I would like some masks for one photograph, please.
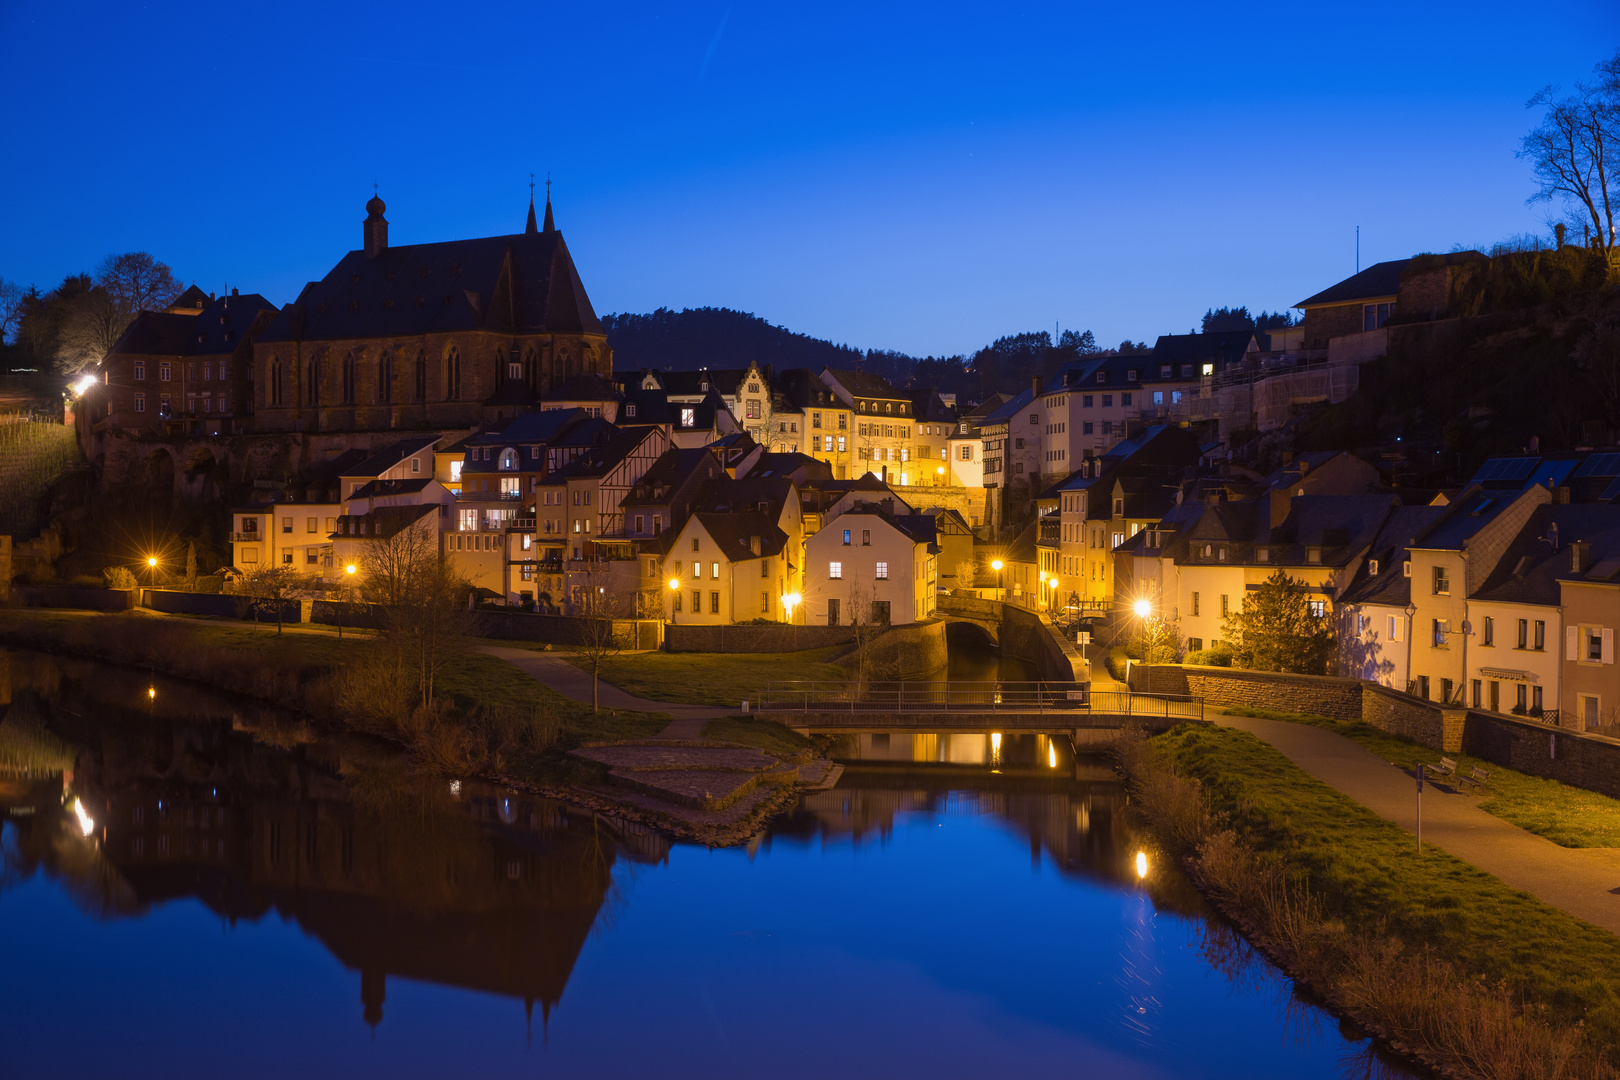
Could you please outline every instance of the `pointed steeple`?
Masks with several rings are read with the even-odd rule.
[[[551,202],[550,197],[550,190],[551,182],[548,172],[548,178],[546,184],[546,201],[544,215],[544,221],[543,232],[549,234],[555,232]]]
[[[534,183],[533,174],[531,174],[530,191],[530,200],[525,231],[525,235],[533,235],[537,233],[535,209],[534,204]]]

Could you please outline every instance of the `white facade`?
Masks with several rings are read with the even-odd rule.
[[[905,624],[926,618],[933,613],[937,578],[937,560],[926,542],[917,541],[879,513],[855,509],[832,520],[807,541],[805,558],[804,621],[809,624],[836,625],[883,620],[863,608],[868,604],[886,605],[890,624]]]

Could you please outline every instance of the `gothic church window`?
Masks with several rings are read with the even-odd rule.
[[[377,379],[377,403],[382,404],[392,403],[392,355],[386,351],[379,357]]]
[[[459,400],[461,395],[461,357],[458,349],[452,345],[446,357],[446,373],[445,392],[446,400]]]
[[[425,352],[419,350],[415,363],[414,383],[415,387],[414,400],[418,402],[425,402],[427,395],[427,373]]]
[[[345,354],[342,364],[342,404],[351,404],[355,403],[356,363],[354,355],[351,351]]]
[[[305,405],[319,405],[320,374],[321,359],[317,356],[311,358],[308,366],[305,393]]]
[[[269,366],[269,384],[268,388],[269,402],[272,406],[278,406],[282,404],[282,369],[279,357],[272,357]]]

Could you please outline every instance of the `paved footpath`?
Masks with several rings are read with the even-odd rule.
[[[1566,849],[1478,809],[1479,797],[1447,792],[1425,783],[1422,812],[1424,846],[1432,844],[1558,909],[1615,933],[1620,933],[1620,848]],[[1416,829],[1416,797],[1414,776],[1386,762],[1351,739],[1320,728],[1269,719],[1216,715],[1215,722],[1252,733],[1275,747],[1303,770],[1412,834]]]
[[[613,709],[668,714],[673,721],[655,737],[665,739],[699,739],[707,720],[735,715],[739,710],[662,702],[633,695],[605,681],[598,680],[598,701],[600,706]],[[592,699],[592,681],[589,673],[556,655],[531,650],[497,646],[479,646],[480,651],[509,662],[527,674],[566,697],[588,705]]]

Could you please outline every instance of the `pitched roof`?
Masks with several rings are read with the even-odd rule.
[[[329,536],[355,539],[376,539],[391,537],[425,517],[439,514],[441,504],[430,502],[424,503],[386,506],[375,508],[364,514],[356,515],[344,514],[337,519],[338,531]],[[366,527],[364,534],[349,526],[362,522]]]
[[[788,536],[766,515],[755,510],[741,513],[728,513],[700,511],[692,515],[692,519],[699,523],[720,547],[723,555],[730,561],[741,561],[754,558],[779,555],[783,550]],[[757,554],[752,550],[751,539],[759,537],[760,550]]]
[[[774,374],[772,381],[776,389],[786,400],[790,409],[801,410],[812,407],[835,408],[853,408],[853,402],[844,401],[812,371],[800,368],[787,370]]]
[[[603,333],[560,232],[547,232],[387,247],[370,259],[363,250],[349,251],[322,280],[308,284],[294,304],[286,306],[261,337],[268,341],[393,337],[459,331],[486,330],[504,333]]]
[[[1146,366],[1149,361],[1153,364],[1206,361],[1211,360],[1223,363],[1241,361],[1256,333],[1252,330],[1177,335],[1171,334],[1158,336],[1150,357],[1133,356],[1138,366]]]
[[[652,371],[666,395],[681,397],[702,396],[714,390],[723,394],[734,393],[746,374],[746,368],[709,369],[705,368],[694,371]]]
[[[401,480],[387,480],[373,479],[349,495],[349,499],[371,498],[415,494],[421,492],[435,480],[430,476]]]
[[[606,402],[623,401],[624,397],[614,380],[592,372],[579,374],[546,394],[548,401],[602,401]]]
[[[476,433],[464,440],[467,446],[476,446],[548,444],[573,425],[590,417],[583,408],[550,409],[520,414],[499,428],[491,428]]]
[[[1415,260],[1410,258],[1377,263],[1295,304],[1296,308],[1344,303],[1394,296],[1398,294],[1402,276]],[[1477,251],[1465,251],[1439,255],[1421,255],[1426,264],[1443,265],[1482,260],[1488,257]]]
[[[828,367],[822,370],[830,375],[853,396],[911,402],[909,395],[895,388],[886,380],[876,375],[851,369],[835,368]]]
[[[1444,513],[1445,507],[1425,505],[1393,507],[1368,550],[1367,562],[1360,567],[1341,597],[1341,603],[1361,603],[1403,607],[1411,600],[1410,579],[1402,571],[1402,566],[1409,558],[1408,543]],[[1379,573],[1371,573],[1371,562],[1377,562]]]
[[[766,452],[761,454],[755,462],[749,476],[789,475],[802,472],[802,478],[809,481],[832,480],[832,469],[828,463],[799,452]]]
[[[1560,602],[1559,580],[1584,580],[1591,571],[1577,573],[1573,568],[1569,544],[1581,540],[1591,545],[1590,552],[1597,556],[1620,554],[1620,507],[1606,504],[1541,505],[1531,514],[1488,578],[1470,599],[1558,606]]]
[[[431,450],[440,440],[441,436],[424,436],[400,440],[356,465],[351,471],[343,473],[344,476],[367,477],[375,477],[409,457],[426,450]]]

